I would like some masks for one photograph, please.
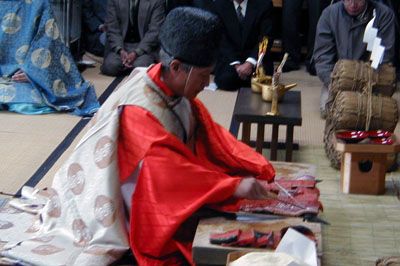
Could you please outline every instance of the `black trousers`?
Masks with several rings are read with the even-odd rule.
[[[283,0],[282,13],[282,39],[284,51],[285,52],[289,53],[290,59],[295,63],[300,63],[301,59],[301,47],[302,45],[300,37],[300,27],[301,21],[300,17],[302,12],[303,0]],[[322,11],[323,5],[321,0],[307,0],[308,12],[308,29],[307,36],[308,34],[307,45],[307,54],[306,61],[311,59],[314,47],[316,28],[320,15]]]
[[[133,68],[138,67],[148,67],[153,63],[157,61],[157,57],[153,54],[144,54],[140,56],[134,61],[132,69],[127,69],[123,66],[122,61],[120,55],[109,49],[106,50],[103,63],[100,69],[103,74],[110,76],[120,76],[129,75],[129,74]],[[128,52],[132,52],[138,45],[138,43],[124,43],[124,49]]]
[[[241,87],[250,87],[250,76],[249,79],[245,80],[240,79],[236,71],[235,67],[230,65],[227,61],[226,63],[217,63],[217,65],[214,72],[215,76],[214,81],[219,89],[232,91],[237,90]]]

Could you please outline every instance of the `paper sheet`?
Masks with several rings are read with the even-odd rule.
[[[378,30],[376,28],[372,28],[367,31],[365,31],[364,36],[363,42],[367,43],[367,48],[365,48],[369,51],[372,51],[373,47],[373,45],[374,41],[377,36],[377,34]]]
[[[372,61],[371,66],[372,67],[375,69],[377,69],[380,63],[382,62],[385,49],[385,47],[381,45],[381,38],[375,38],[374,45],[373,43],[373,48],[371,54],[370,60]]]
[[[262,63],[263,58],[265,54],[266,53],[261,53],[257,61],[257,65],[255,66],[259,67]]]
[[[378,30],[375,28],[373,28],[373,24],[375,19],[375,11],[374,9],[373,17],[368,23],[365,30],[363,40],[364,43],[367,43],[367,50],[372,52],[374,40],[377,36],[377,34]]]
[[[291,266],[305,265],[312,266],[318,266],[317,259],[316,246],[315,242],[311,240],[302,234],[290,228],[289,228],[280,242],[278,246],[275,251],[276,252],[285,253],[291,256],[301,263],[301,264],[294,263],[294,262],[289,265]]]

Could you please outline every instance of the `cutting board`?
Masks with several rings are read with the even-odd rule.
[[[242,221],[230,220],[221,217],[202,219],[198,225],[193,243],[193,257],[194,261],[197,265],[201,264],[214,265],[225,265],[228,253],[235,251],[264,251],[268,249],[264,248],[252,248],[230,247],[212,244],[208,241],[211,233],[220,233],[235,229],[240,229],[245,230],[254,229],[260,231],[268,231],[279,230],[284,227],[296,225],[302,225],[307,227],[314,232],[317,239],[317,252],[320,257],[322,254],[322,248],[321,225],[316,223],[303,222],[301,218],[293,218],[257,221]]]

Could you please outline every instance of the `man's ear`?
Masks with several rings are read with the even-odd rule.
[[[173,59],[170,64],[170,71],[176,73],[179,71],[181,63],[179,60],[175,59]]]

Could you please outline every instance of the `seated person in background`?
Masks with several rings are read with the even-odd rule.
[[[215,82],[220,89],[229,90],[236,90],[241,87],[249,87],[252,74],[255,68],[257,62],[259,41],[260,42],[264,36],[270,36],[272,29],[272,2],[269,0],[216,0],[213,5],[215,13],[220,17],[223,25],[223,29],[222,38],[219,51],[220,51],[215,68]]]
[[[168,14],[173,8],[185,6],[190,6],[203,9],[209,11],[211,11],[212,8],[211,8],[214,1],[215,0],[166,0],[166,9]]]
[[[373,18],[373,10],[376,9],[376,17],[373,26],[378,29],[377,36],[382,39],[381,43],[385,48],[383,63],[392,62],[394,57],[395,37],[395,18],[393,13],[386,5],[370,0],[342,0],[326,8],[323,12],[318,23],[313,57],[315,61],[315,64],[318,76],[323,83],[320,100],[320,109],[322,118],[326,118],[326,104],[329,96],[328,87],[330,83],[330,76],[336,62],[340,59],[365,60],[369,60],[369,53],[366,49],[367,45],[363,42],[363,38],[366,25]]]
[[[192,244],[200,208],[234,203],[240,198],[263,199],[273,196],[258,180],[273,181],[275,173],[273,167],[263,156],[232,136],[226,129],[214,122],[205,107],[196,97],[209,83],[209,77],[214,65],[220,34],[220,29],[217,17],[203,10],[189,7],[178,7],[170,12],[160,32],[161,49],[160,54],[161,63],[146,68],[135,68],[130,76],[107,100],[92,121],[92,126],[79,144],[70,158],[55,176],[52,187],[42,192],[52,197],[52,203],[40,213],[42,220],[37,223],[36,228],[51,228],[48,232],[44,230],[36,234],[25,234],[26,228],[17,228],[19,213],[11,217],[5,212],[0,212],[1,220],[15,218],[11,221],[15,226],[2,237],[2,242],[16,236],[18,242],[24,236],[40,239],[50,236],[56,253],[50,257],[58,260],[51,265],[69,265],[71,261],[78,265],[90,265],[95,261],[97,265],[110,264],[112,259],[116,259],[130,246],[139,265],[193,265]],[[18,247],[7,250],[7,256],[38,261],[43,253],[36,254],[32,248],[19,249],[19,245],[14,245]],[[30,241],[22,241],[23,246]],[[31,226],[28,221],[24,226]]]
[[[82,78],[68,49],[61,38],[61,34],[54,18],[51,7],[48,1],[8,1],[0,0],[0,15],[2,19],[2,26],[0,32],[0,109],[26,114],[40,114],[61,111],[71,111],[77,115],[91,115],[96,112],[99,106],[93,86]]]
[[[166,12],[168,13],[174,8],[182,6],[192,6],[193,0],[166,0]]]
[[[213,9],[214,1],[215,0],[193,0],[193,6],[199,8],[212,12],[214,12],[214,7]]]
[[[85,50],[97,56],[104,56],[104,47],[106,39],[106,31],[105,20],[107,12],[107,0],[83,0],[82,13],[83,26],[82,39],[82,44]]]
[[[159,48],[159,43],[158,39],[159,29],[165,18],[165,0],[108,0],[108,5],[106,21],[107,37],[104,59],[101,69],[103,74],[111,76],[126,75],[135,67],[145,67],[150,65],[156,61]]]
[[[397,77],[398,81],[400,78],[400,1],[396,0],[382,0],[380,1],[384,3],[388,6],[393,10],[395,17],[396,30],[395,51],[395,55],[394,64],[396,68]]]
[[[283,0],[282,5],[282,40],[284,53],[288,53],[289,57],[283,68],[283,72],[287,72],[300,69],[302,41],[300,37],[301,16],[302,14],[304,0]],[[314,65],[311,61],[314,45],[316,28],[320,14],[323,8],[328,5],[324,3],[328,0],[307,0],[308,25],[307,36],[307,52],[305,64],[306,64],[307,70],[311,75],[315,75],[315,69]]]

